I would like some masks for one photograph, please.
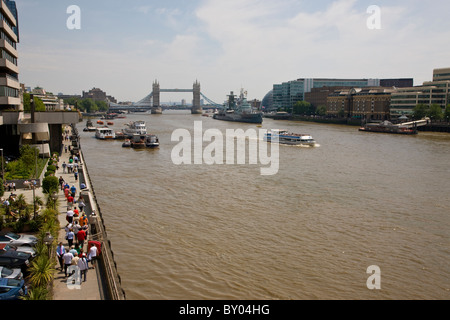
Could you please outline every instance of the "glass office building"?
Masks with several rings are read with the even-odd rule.
[[[357,88],[379,86],[381,81],[378,79],[347,79],[307,78],[309,79],[303,78],[296,80],[273,85],[273,103],[272,107],[278,109],[289,109],[293,107],[297,101],[305,101],[305,93],[309,93],[313,88],[330,87],[359,87]]]

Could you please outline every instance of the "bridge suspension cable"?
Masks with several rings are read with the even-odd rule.
[[[211,100],[202,93],[200,93],[201,95],[207,102],[215,107],[219,108],[223,108],[223,104],[219,104]]]

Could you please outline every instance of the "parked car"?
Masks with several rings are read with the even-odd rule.
[[[12,269],[0,266],[0,278],[10,278],[19,280],[23,279],[23,274],[21,271],[21,269],[17,268]]]
[[[32,257],[34,257],[36,256],[36,252],[34,248],[27,246],[16,246],[8,244],[7,245],[3,244],[0,244],[0,250],[6,251],[13,250],[20,252],[30,253]]]
[[[0,300],[14,300],[18,299],[23,296],[26,296],[28,292],[27,288],[23,279],[21,280],[5,278],[0,278]]]
[[[5,250],[0,250],[0,266],[1,266],[9,268],[21,268],[23,273],[30,264],[32,258],[31,254],[23,252],[19,252],[14,250],[4,251]]]
[[[16,234],[12,232],[3,232],[5,233],[0,233],[0,244],[10,244],[16,246],[35,246],[38,240],[35,236],[23,234]]]

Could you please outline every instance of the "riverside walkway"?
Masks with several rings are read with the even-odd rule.
[[[56,270],[54,275],[53,288],[53,300],[106,300],[104,291],[104,285],[102,282],[102,275],[97,261],[97,269],[90,268],[87,273],[86,282],[81,282],[81,286],[68,285],[64,272],[60,270],[58,261],[56,261]],[[67,208],[67,202],[64,193],[60,190],[58,193],[58,216],[61,228],[58,236],[57,243],[62,242],[67,251],[69,243],[65,239],[65,231],[64,229],[67,224],[66,218]],[[58,178],[62,177],[70,186],[75,185],[77,192],[76,200],[80,192],[80,179],[83,174],[83,169],[79,174],[79,179],[75,181],[75,177],[73,173],[67,173],[67,168],[64,174],[62,166],[63,162],[69,163],[70,152],[65,153],[63,145],[63,150],[58,162],[59,168],[55,174]],[[18,194],[24,194],[28,203],[33,203],[33,191],[22,189],[15,192]],[[35,196],[40,196],[46,203],[47,195],[42,193],[42,188],[35,189]],[[87,243],[93,236],[89,229],[88,238],[83,247],[83,252],[87,252]],[[70,146],[72,141],[64,141],[64,145]],[[83,192],[87,193],[90,199],[92,199],[89,189]],[[86,205],[86,212],[93,207]],[[81,169],[85,165],[82,162]],[[67,127],[69,131],[72,128]]]

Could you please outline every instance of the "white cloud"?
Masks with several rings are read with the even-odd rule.
[[[203,0],[197,9],[183,6],[169,6],[165,3],[155,2],[132,9],[153,18],[134,15],[134,29],[126,30],[131,24],[124,19],[115,30],[100,30],[95,34],[57,39],[39,33],[38,29],[28,27],[32,35],[23,34],[19,50],[21,75],[29,85],[49,83],[49,90],[68,92],[85,90],[92,86],[100,87],[121,100],[139,100],[150,92],[152,80],[158,79],[163,87],[189,88],[197,78],[202,84],[202,92],[214,101],[221,102],[229,91],[238,91],[242,85],[249,92],[249,97],[262,99],[274,84],[302,77],[371,77],[378,78],[401,77],[414,77],[417,84],[430,79],[433,67],[448,67],[449,24],[446,14],[450,5],[443,1],[438,8],[415,0],[413,5],[403,0],[381,7],[382,30],[369,30],[365,23],[369,16],[359,0],[338,0],[322,5],[323,0],[313,4],[295,0]],[[94,21],[101,25],[101,19]]]

